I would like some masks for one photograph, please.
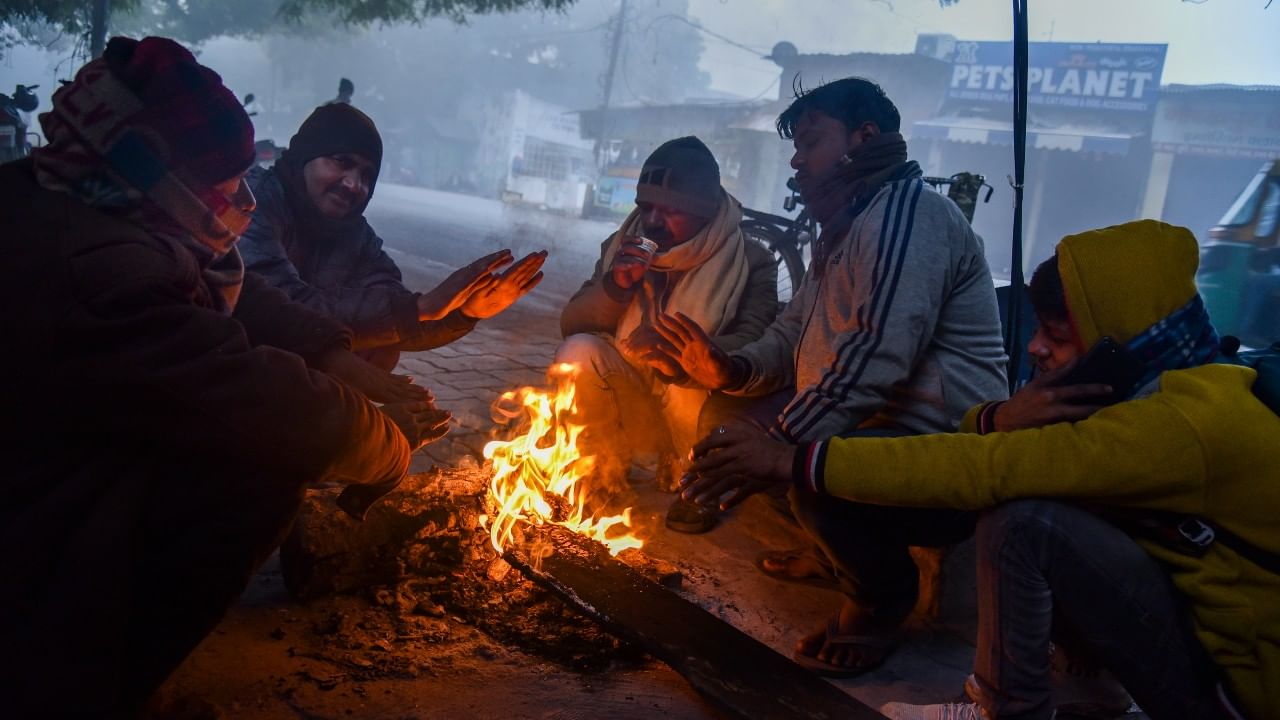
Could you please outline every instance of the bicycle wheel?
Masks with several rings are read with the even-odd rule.
[[[774,226],[765,223],[745,222],[740,226],[744,233],[751,239],[761,244],[773,254],[777,268],[777,294],[780,305],[784,305],[789,302],[798,288],[805,272],[804,262],[799,248],[790,242],[783,232]]]

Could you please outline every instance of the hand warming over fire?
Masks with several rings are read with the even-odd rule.
[[[727,353],[714,344],[709,335],[694,321],[682,313],[677,313],[673,316],[664,314],[656,316],[654,328],[668,343],[655,348],[659,352],[666,354],[672,362],[677,363],[693,381],[708,390],[718,390],[731,384],[733,365]]]
[[[692,463],[688,474],[681,481],[683,498],[705,505],[720,504],[720,508],[726,510],[738,504],[751,495],[790,480],[796,447],[771,439],[765,431],[752,423],[737,422],[720,426],[694,446]],[[727,492],[729,497],[719,501]]]
[[[501,282],[501,278],[492,274],[511,261],[512,255],[509,250],[504,249],[481,258],[455,271],[439,285],[430,291],[418,295],[417,301],[419,320],[423,322],[441,319],[460,308],[476,294],[490,291]]]
[[[435,408],[429,400],[419,401],[394,403],[383,405],[381,409],[397,426],[405,436],[413,451],[448,434],[451,413]]]
[[[390,403],[412,401],[433,402],[433,397],[427,389],[414,385],[412,377],[392,374],[378,368],[346,349],[336,348],[324,354],[317,364],[318,369],[334,377],[363,394],[372,401],[380,403]]]
[[[463,314],[476,319],[487,319],[505,310],[535,287],[543,279],[543,274],[540,270],[548,255],[546,249],[528,255],[497,276],[498,282],[474,292],[460,308]]]

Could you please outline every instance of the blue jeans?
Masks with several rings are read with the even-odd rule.
[[[1051,718],[1049,647],[1051,637],[1069,641],[1068,650],[1077,645],[1110,670],[1151,718],[1192,718],[1208,720],[1224,716],[1215,698],[1216,670],[1193,634],[1184,601],[1159,563],[1123,532],[1092,513],[1067,504],[1043,500],[1023,500],[1003,505],[982,514],[977,529],[979,628],[975,673],[982,707],[993,718]]]

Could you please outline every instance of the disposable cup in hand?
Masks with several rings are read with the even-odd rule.
[[[630,245],[641,250],[648,256],[647,259],[652,260],[659,248],[658,243],[648,238],[641,236],[627,236],[624,240],[624,244]]]

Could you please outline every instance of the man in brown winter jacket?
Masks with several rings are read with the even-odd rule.
[[[0,300],[5,308],[0,330],[11,344],[0,363],[3,431],[0,435],[0,644],[0,693],[8,717],[128,717],[214,626],[289,526],[306,483],[323,479],[349,484],[339,504],[356,517],[405,475],[410,453],[448,417],[431,407],[425,394],[354,358],[347,329],[244,274],[235,243],[254,205],[242,177],[254,158],[250,120],[219,78],[171,40],[117,38],[53,97],[53,109],[40,118],[49,142],[27,159],[0,166]],[[366,398],[393,403],[383,413]]]

